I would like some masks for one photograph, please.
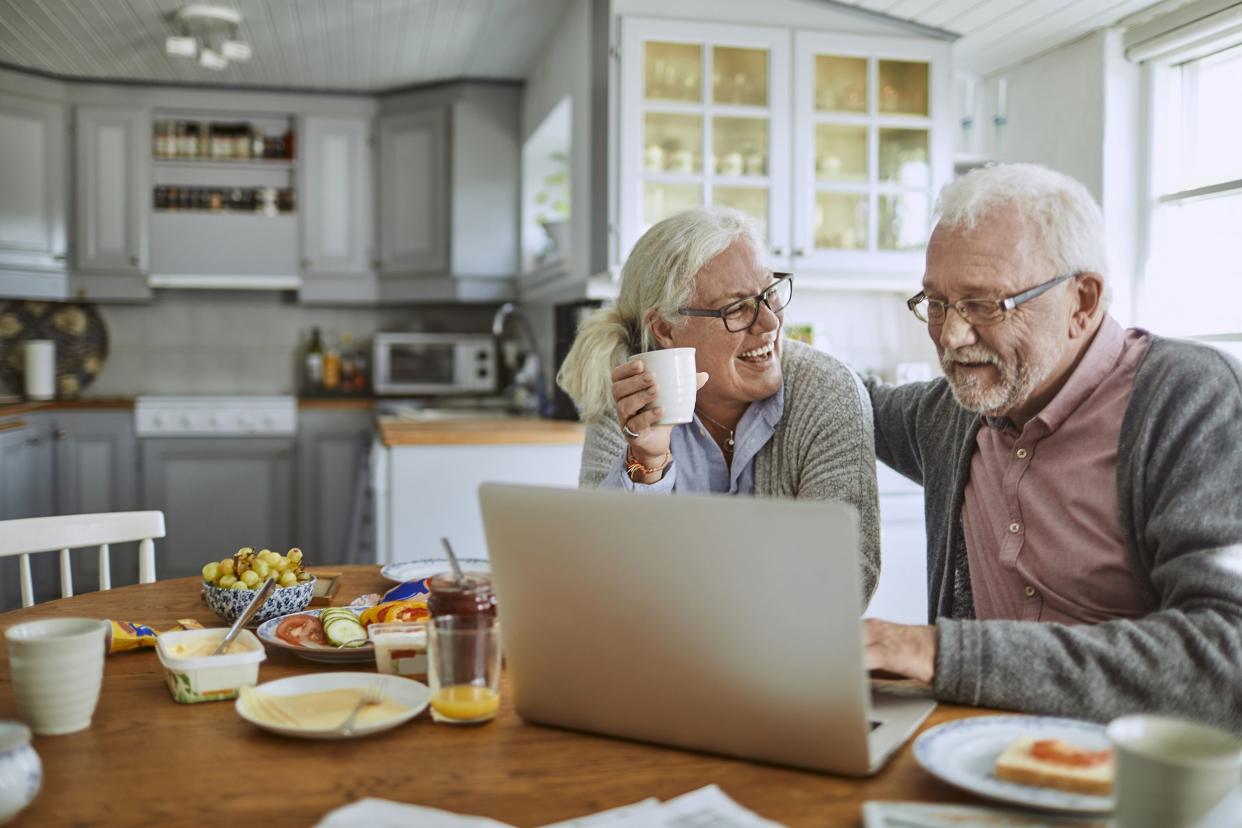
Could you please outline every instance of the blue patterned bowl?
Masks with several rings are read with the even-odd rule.
[[[300,582],[294,587],[277,587],[272,594],[254,616],[251,623],[258,624],[275,617],[304,610],[308,606],[313,594],[316,579],[313,575],[308,581]],[[238,617],[255,596],[256,590],[238,590],[222,588],[203,582],[202,590],[206,602],[221,618],[230,623]]]

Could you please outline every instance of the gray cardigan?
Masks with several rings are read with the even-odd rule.
[[[1140,619],[1085,625],[974,619],[961,513],[980,417],[957,405],[944,379],[895,387],[869,385],[874,407],[877,455],[886,464],[924,486],[927,533],[929,616],[937,625],[938,650],[934,688],[937,698],[958,703],[1105,720],[1132,712],[1162,712],[1201,719],[1242,734],[1242,365],[1209,347],[1153,336],[1136,374],[1135,385],[1122,422],[1117,455],[1118,518],[1129,560],[1152,611]]]
[[[839,501],[852,505],[859,515],[860,558],[864,604],[874,592],[880,569],[880,542],[875,461],[870,404],[866,393],[854,373],[836,359],[796,341],[784,340],[781,357],[784,389],[784,411],[771,439],[755,457],[755,492],[758,496]],[[626,446],[614,413],[588,428],[583,449],[579,486],[596,488],[616,464]]]

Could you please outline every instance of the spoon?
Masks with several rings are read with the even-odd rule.
[[[464,586],[465,580],[463,572],[447,538],[442,536],[441,540],[452,570],[459,586]]]
[[[226,648],[236,637],[240,631],[263,605],[276,586],[276,579],[270,576],[258,590],[255,596],[233,623],[217,648],[212,652],[212,656],[222,654]]]

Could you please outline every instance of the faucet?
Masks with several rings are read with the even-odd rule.
[[[520,339],[524,339],[528,350],[514,378],[515,399],[525,408],[533,408],[536,416],[546,416],[550,413],[539,350],[533,327],[527,314],[513,302],[506,302],[497,309],[492,321],[492,334],[498,340],[503,336],[506,322],[510,316],[516,317],[519,329]],[[534,394],[533,404],[522,399],[522,391]]]

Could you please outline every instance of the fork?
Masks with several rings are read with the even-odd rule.
[[[363,691],[358,701],[346,719],[337,729],[343,736],[351,736],[354,732],[353,727],[357,717],[363,708],[381,703],[383,699],[383,683],[378,678],[371,682]]]

